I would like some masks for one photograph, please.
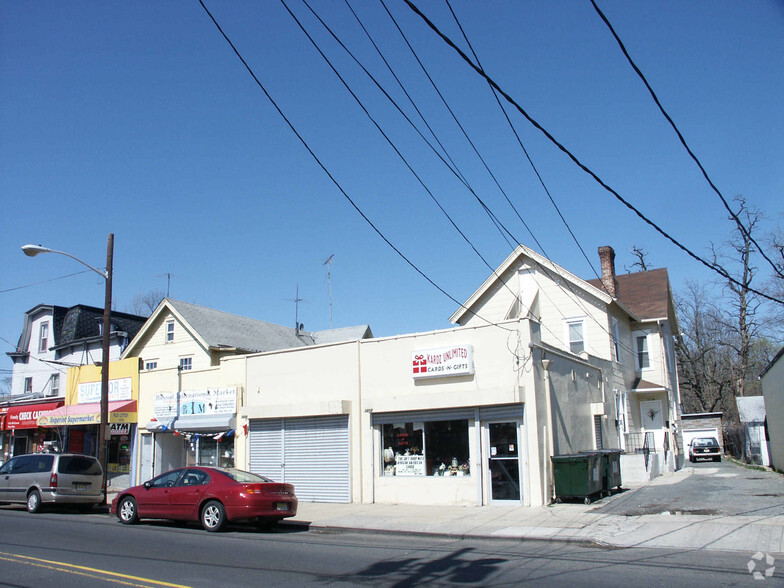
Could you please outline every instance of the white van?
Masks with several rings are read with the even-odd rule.
[[[28,512],[37,512],[44,504],[70,504],[77,505],[79,509],[87,512],[96,504],[104,502],[103,485],[103,472],[99,461],[91,456],[72,454],[59,454],[44,453],[15,456],[0,467],[0,503],[15,503],[26,504]]]

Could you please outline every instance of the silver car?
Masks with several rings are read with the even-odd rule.
[[[44,504],[72,504],[84,511],[88,511],[96,504],[104,502],[103,485],[103,472],[99,461],[91,456],[72,454],[42,454],[16,455],[0,467],[0,503],[15,503],[26,504],[28,511],[32,513],[39,511]]]

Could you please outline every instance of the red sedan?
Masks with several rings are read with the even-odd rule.
[[[111,510],[123,524],[134,524],[142,518],[200,521],[204,529],[212,532],[220,530],[227,521],[255,520],[259,526],[271,526],[284,518],[296,516],[298,502],[291,484],[277,483],[256,474],[240,470],[209,467],[187,467],[170,471],[142,484],[120,492],[112,502]]]

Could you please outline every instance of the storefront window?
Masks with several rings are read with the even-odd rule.
[[[216,440],[212,435],[193,435],[190,439],[186,440],[186,466],[212,466],[230,468],[234,468],[234,437],[225,437]]]
[[[413,422],[388,424],[382,425],[384,475],[399,476],[470,476],[468,421],[464,420],[450,421]]]

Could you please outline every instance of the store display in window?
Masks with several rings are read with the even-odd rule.
[[[468,420],[452,421],[413,422],[382,425],[384,476],[470,476],[468,433]]]

